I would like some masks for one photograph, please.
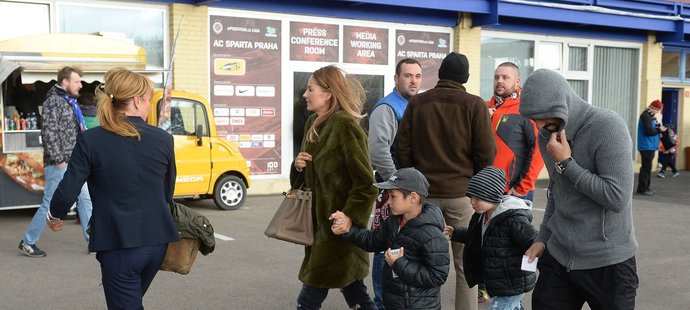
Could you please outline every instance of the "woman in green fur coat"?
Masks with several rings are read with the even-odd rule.
[[[298,299],[297,309],[319,309],[330,288],[340,288],[349,307],[359,309],[376,309],[367,292],[367,288],[362,280],[367,276],[369,268],[368,253],[332,233],[329,215],[338,210],[352,216],[352,222],[366,228],[377,192],[373,186],[374,180],[368,152],[366,134],[359,125],[364,94],[364,90],[359,82],[335,66],[326,66],[315,71],[309,79],[304,96],[307,102],[307,110],[314,112],[305,125],[305,141],[300,152],[294,160],[294,169],[304,174],[306,184],[313,192],[312,208],[314,217],[315,240],[313,245],[305,248],[305,255],[299,274],[299,279],[304,283]]]

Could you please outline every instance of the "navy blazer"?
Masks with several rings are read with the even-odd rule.
[[[97,127],[84,131],[79,134],[65,174],[51,200],[50,209],[51,215],[55,217],[64,217],[77,198],[83,183],[87,182],[93,206],[91,221],[89,248],[92,252],[163,244],[179,240],[178,233],[168,203],[172,199],[176,176],[176,172],[173,137],[162,129],[149,125],[139,117],[126,117],[138,130],[142,139],[121,136]]]

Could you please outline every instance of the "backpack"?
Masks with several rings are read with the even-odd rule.
[[[668,150],[675,146],[676,146],[676,137],[675,132],[670,128],[672,127],[667,126],[667,130],[664,132],[662,132],[661,139],[664,149]]]

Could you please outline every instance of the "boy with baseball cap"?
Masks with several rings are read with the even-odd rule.
[[[492,299],[488,309],[521,309],[521,301],[525,294],[535,288],[536,273],[522,270],[523,255],[536,238],[537,232],[531,224],[532,216],[532,202],[521,198],[504,194],[506,181],[504,171],[493,166],[488,166],[472,177],[469,182],[466,193],[475,212],[471,219],[468,227],[457,227],[446,226],[444,233],[451,236],[451,241],[464,243],[463,264],[467,283],[471,287],[483,282]]]
[[[391,214],[380,226],[373,230],[369,230],[353,225],[347,215],[339,211],[331,215],[333,233],[339,235],[368,252],[385,251],[386,264],[383,270],[383,301],[386,308],[395,309],[441,309],[440,288],[448,276],[450,259],[447,239],[443,234],[444,220],[440,209],[435,205],[425,201],[428,194],[429,182],[419,171],[413,168],[404,168],[395,172],[387,181],[374,184],[375,187],[387,190],[389,197],[388,202]]]

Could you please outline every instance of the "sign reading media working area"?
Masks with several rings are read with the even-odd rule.
[[[343,48],[343,62],[348,63],[361,64],[388,65],[388,29],[354,26],[343,26],[344,43]]]
[[[281,99],[281,21],[261,19],[210,15],[210,75],[211,90],[210,97],[214,112],[215,120],[219,136],[224,136],[229,140],[237,143],[243,155],[250,163],[251,175],[281,174]]]

